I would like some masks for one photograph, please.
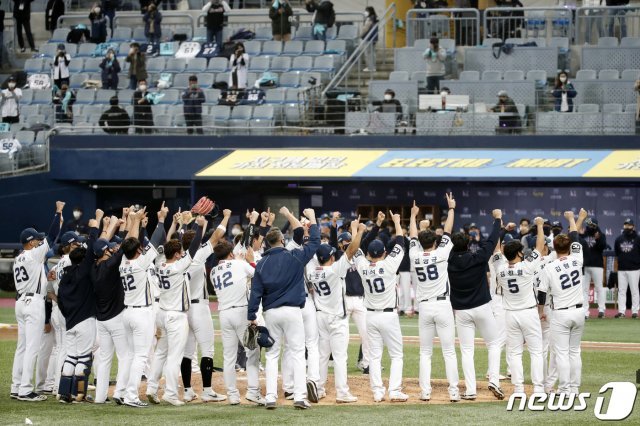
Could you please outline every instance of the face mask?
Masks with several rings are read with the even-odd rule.
[[[139,86],[140,91],[146,91],[147,87],[147,86],[143,84]]]
[[[94,10],[95,15],[96,14],[99,14],[101,10],[100,7],[96,7]]]
[[[387,101],[389,101],[393,99],[392,96],[393,95],[387,94],[385,96],[384,94],[384,99]]]
[[[231,235],[235,237],[236,236],[240,234],[241,232],[241,230],[237,228],[233,228],[231,231]]]
[[[73,217],[77,220],[81,217],[82,213],[79,211],[74,211],[73,213]]]
[[[107,54],[107,58],[111,60],[112,58],[113,60],[113,55],[114,54],[111,53]]]
[[[8,87],[11,89],[15,88],[15,83],[8,83]]]
[[[135,54],[135,50],[134,48],[130,48],[129,53],[130,54]]]
[[[444,91],[439,94],[444,97],[445,97],[449,94],[445,91]]]
[[[629,236],[633,235],[634,231],[633,229],[624,229],[623,233],[624,233],[625,236]]]
[[[365,12],[364,15],[365,17],[369,17],[370,16],[369,12]]]
[[[198,84],[197,83],[195,84],[191,84],[191,88],[193,89],[197,89],[198,88]]]
[[[478,234],[476,233],[478,232],[472,231],[468,233],[470,234],[468,235],[472,238],[473,238],[477,237]]]
[[[566,83],[567,78],[565,77],[561,77],[559,78],[560,82],[564,83],[565,81]]]

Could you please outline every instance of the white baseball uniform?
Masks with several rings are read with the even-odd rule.
[[[396,273],[404,255],[404,250],[401,245],[396,244],[383,261],[371,262],[365,258],[364,254],[360,248],[354,257],[354,261],[362,278],[365,292],[364,303],[367,313],[367,330],[370,346],[370,362],[369,367],[370,385],[376,399],[382,399],[385,394],[385,389],[381,375],[381,362],[384,344],[386,345],[391,359],[391,364],[389,382],[389,396],[393,399],[394,394],[400,393],[402,386],[403,354],[403,343],[399,320],[396,310],[397,304],[397,277]]]
[[[210,241],[206,241],[196,253],[187,271],[191,297],[191,306],[187,314],[189,326],[189,331],[185,348],[184,357],[191,359],[196,351],[196,341],[203,357],[213,358],[214,350],[214,328],[209,304],[209,300],[206,285],[206,274],[205,263],[207,259],[213,252],[213,247]]]
[[[524,376],[522,360],[523,345],[526,341],[531,360],[531,379],[534,386],[534,393],[544,392],[544,383],[542,333],[537,307],[536,286],[535,275],[539,269],[542,262],[542,255],[535,249],[522,261],[510,265],[501,253],[493,254],[492,261],[496,271],[497,281],[503,292],[503,304],[505,312],[507,339],[507,354],[512,375],[511,380],[514,385],[514,392],[519,393],[524,392]]]
[[[488,263],[489,267],[489,282],[491,297],[491,301],[490,306],[496,321],[496,328],[498,336],[498,342],[500,353],[500,359],[502,356],[502,351],[505,346],[506,342],[505,311],[503,305],[503,289],[497,284],[496,273],[493,264],[490,260]],[[510,374],[510,368],[508,363],[508,359],[506,359],[507,363],[507,373]]]
[[[560,257],[546,265],[538,290],[547,293],[547,297],[551,297],[550,305],[553,310],[551,321],[551,338],[556,358],[559,382],[558,393],[578,393],[581,380],[581,351],[580,344],[585,322],[583,307],[582,276],[583,257],[581,244],[577,242],[571,242],[570,255]]]
[[[165,382],[165,390],[164,399],[178,400],[178,379],[188,333],[188,325],[187,312],[190,307],[190,298],[187,271],[192,262],[192,258],[188,252],[180,260],[170,263],[162,263],[158,268],[157,272],[160,292],[159,301],[160,310],[164,312],[164,317],[161,323],[161,328],[166,334],[168,349],[167,360],[164,368]]]
[[[248,289],[255,270],[250,264],[243,260],[221,260],[216,267],[211,270],[210,276],[218,297],[218,306],[222,338],[224,363],[223,374],[228,396],[230,401],[239,400],[235,366],[237,361],[238,344],[242,343],[247,324]],[[256,397],[260,395],[259,372],[260,348],[252,350],[245,348],[247,359],[246,367],[247,377],[247,394]]]
[[[35,389],[32,381],[36,358],[44,332],[45,312],[44,299],[46,292],[47,281],[44,268],[45,257],[50,248],[46,238],[40,245],[30,250],[22,251],[14,260],[13,266],[14,280],[16,291],[19,296],[15,305],[16,318],[18,325],[18,341],[13,364],[11,392],[23,396],[29,395]]]
[[[449,297],[448,262],[449,255],[453,247],[449,234],[444,234],[438,247],[433,251],[424,251],[416,237],[411,240],[409,252],[413,278],[417,282],[416,295],[416,300],[419,304],[420,369],[419,374],[419,383],[423,395],[431,395],[431,363],[433,348],[433,340],[436,334],[440,339],[449,388],[449,396],[458,396],[458,385],[459,379],[455,346],[455,329],[454,316]]]
[[[319,359],[320,379],[318,385],[318,394],[324,394],[328,373],[329,358],[333,353],[336,395],[338,399],[350,395],[347,379],[347,353],[349,338],[349,326],[345,306],[345,277],[350,267],[349,259],[344,255],[330,266],[323,266],[311,261],[306,267],[306,279],[314,287],[315,303],[317,310],[317,321],[319,336]]]
[[[546,393],[550,393],[553,389],[557,380],[557,372],[556,361],[551,340],[550,324],[553,311],[549,306],[550,298],[547,298],[544,308],[545,320],[541,321],[541,325],[543,341],[543,355],[544,385]],[[536,288],[539,288],[543,271],[547,264],[553,261],[557,258],[555,252],[553,252],[547,256],[544,256],[539,270],[536,275]]]
[[[153,300],[148,275],[148,270],[158,253],[154,245],[150,244],[144,248],[143,253],[136,258],[131,260],[123,257],[119,270],[125,293],[125,310],[123,318],[131,358],[129,378],[125,396],[125,402],[132,402],[139,401],[138,389],[146,364],[154,333]]]

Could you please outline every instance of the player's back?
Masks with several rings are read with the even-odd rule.
[[[364,290],[364,304],[366,308],[375,310],[392,309],[396,308],[397,304],[397,293],[396,289],[397,279],[396,273],[404,255],[404,251],[400,245],[396,245],[393,250],[389,253],[385,259],[375,262],[371,262],[364,257],[364,253],[359,249],[354,258],[363,282]]]
[[[542,262],[542,256],[535,250],[522,261],[514,264],[508,264],[502,255],[498,254],[494,255],[494,259],[499,263],[495,266],[498,285],[503,291],[503,308],[510,311],[528,309],[537,306],[536,289],[537,280],[536,275]]]
[[[341,317],[346,315],[344,301],[345,289],[345,277],[350,267],[347,256],[344,256],[329,266],[322,266],[311,260],[307,266],[306,279],[313,287],[315,291],[314,296],[314,300],[317,310],[336,315]]]
[[[190,294],[189,290],[187,270],[192,261],[191,256],[187,253],[179,260],[168,264],[164,263],[160,264],[157,270],[160,294],[160,308],[164,310],[186,312],[190,306]]]
[[[417,284],[416,293],[416,304],[423,300],[428,300],[449,294],[448,263],[448,258],[453,246],[449,235],[443,235],[441,242],[435,250],[429,251],[424,250],[417,239],[412,239],[410,243],[410,248],[409,252],[413,278]]]
[[[18,294],[31,293],[44,294],[47,282],[44,270],[44,264],[45,256],[49,249],[48,240],[44,240],[39,246],[30,250],[23,250],[14,260],[13,267],[15,288]]]
[[[582,283],[582,262],[572,256],[562,256],[546,265],[544,271],[548,286],[548,292],[551,297],[551,305],[553,309],[560,309],[577,305],[584,302]]]
[[[254,268],[244,260],[230,259],[232,260],[221,260],[211,271],[210,277],[218,298],[218,310],[220,311],[234,307],[247,306],[248,302],[248,295],[249,283],[254,274]]]
[[[209,242],[203,243],[195,254],[192,261],[187,270],[189,282],[190,293],[193,298],[204,299],[208,299],[208,294],[206,286],[206,266],[205,264],[207,259],[213,252],[213,245]]]
[[[157,250],[152,245],[148,245],[140,256],[134,259],[123,258],[119,268],[122,283],[125,293],[125,297],[124,302],[126,306],[149,306],[153,301],[151,290],[151,285],[148,278],[148,269],[158,254]]]

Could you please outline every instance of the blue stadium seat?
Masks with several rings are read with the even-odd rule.
[[[470,70],[465,70],[467,71],[462,71],[459,76],[459,80],[464,81],[479,81],[480,79],[480,74],[478,71]]]
[[[215,58],[210,59],[207,67],[207,71],[210,72],[224,72],[228,71],[229,67],[229,63],[227,58],[223,57],[219,57]]]
[[[502,73],[501,71],[491,70],[487,70],[482,72],[482,80],[485,81],[498,81],[502,80]]]
[[[97,45],[93,43],[83,43],[79,45],[76,57],[93,57],[95,50]]]
[[[262,48],[261,55],[268,56],[279,56],[282,52],[283,47],[281,41],[267,41],[263,43]]]
[[[271,62],[270,70],[274,72],[286,72],[290,70],[291,66],[291,57],[280,56],[282,57],[274,57]]]
[[[282,51],[282,56],[291,56],[296,57],[301,55],[304,49],[304,43],[299,40],[292,40],[284,43],[284,47]]]
[[[83,72],[84,68],[84,59],[82,58],[72,58],[69,64],[68,68],[71,74],[72,73],[76,73]]]
[[[318,56],[324,54],[325,46],[325,42],[318,40],[312,40],[306,42],[305,47],[305,51],[304,49],[303,55],[314,56]]]
[[[261,54],[262,48],[262,41],[252,40],[244,43],[245,51],[250,57],[258,56]]]
[[[204,72],[207,68],[207,59],[205,58],[192,58],[187,61],[186,72]]]
[[[616,69],[604,69],[599,71],[598,79],[603,80],[615,80],[619,79],[619,71]]]
[[[270,57],[251,57],[248,69],[252,72],[264,72],[269,70],[270,64]]]
[[[130,41],[132,38],[133,33],[131,28],[127,27],[116,27],[113,31],[113,35],[110,40],[112,42],[121,42]]]
[[[81,89],[76,92],[76,101],[75,103],[80,105],[93,104],[95,100],[95,90],[93,89]]]
[[[256,28],[255,29],[255,40],[266,41],[272,40],[272,30],[271,26],[261,26]]]
[[[45,58],[32,58],[25,61],[24,70],[26,73],[31,74],[39,73],[43,70]]]
[[[291,71],[310,71],[313,67],[313,58],[310,56],[298,56],[293,59],[292,67],[291,65]]]
[[[300,72],[296,71],[286,72],[280,75],[279,84],[280,87],[289,88],[296,88],[300,86]]]
[[[88,72],[95,73],[101,72],[101,70],[100,65],[103,59],[104,58],[87,58],[84,62],[84,72]]]
[[[53,33],[50,39],[49,40],[50,43],[55,43],[66,42],[67,36],[69,32],[70,31],[66,28],[56,28]]]

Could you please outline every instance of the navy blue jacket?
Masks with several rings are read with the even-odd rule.
[[[567,82],[564,91],[560,88],[555,88],[552,93],[552,95],[555,99],[555,103],[554,110],[560,112],[561,108],[562,100],[562,93],[566,91],[567,97],[567,101],[569,109],[568,112],[573,112],[573,98],[577,97],[577,92],[571,83]]]
[[[304,270],[306,265],[313,257],[320,245],[320,232],[317,225],[312,225],[309,230],[309,241],[300,249],[289,251],[282,247],[276,247],[268,250],[257,264],[251,287],[248,309],[248,321],[256,320],[256,314],[261,302],[264,311],[284,306],[304,308],[306,297],[304,278]]]
[[[184,91],[182,96],[184,107],[183,107],[185,115],[202,115],[202,104],[206,101],[204,93],[201,89],[194,90],[192,89],[188,89]]]

